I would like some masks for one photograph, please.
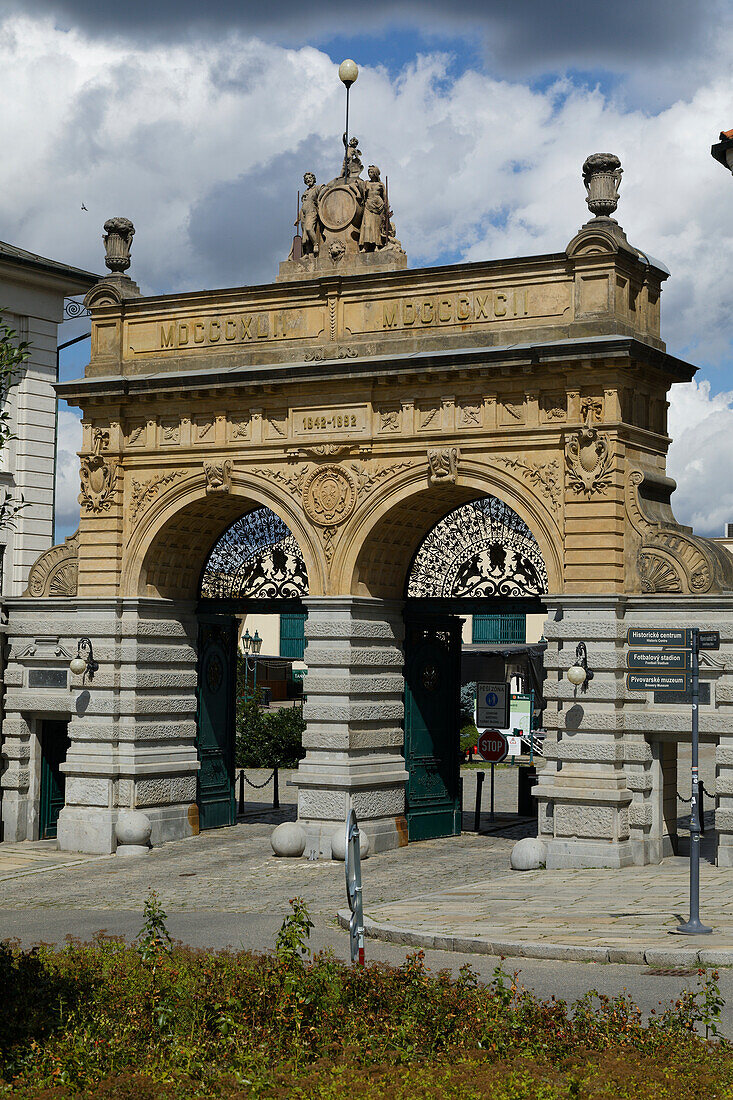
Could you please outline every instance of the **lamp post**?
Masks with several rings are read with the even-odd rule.
[[[354,61],[350,59],[346,59],[339,65],[339,77],[346,88],[346,113],[344,142],[345,148],[343,173],[345,180],[348,180],[348,162],[349,120],[349,94],[351,85],[356,81],[359,72],[358,67]]]
[[[247,690],[249,677],[249,673],[253,672],[253,691],[252,698],[256,701],[257,685],[257,658],[260,652],[262,644],[262,639],[256,629],[252,636],[247,629],[243,637],[242,641],[245,654],[245,699],[248,699]]]

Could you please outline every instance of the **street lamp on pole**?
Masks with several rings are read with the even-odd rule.
[[[247,628],[242,640],[245,656],[245,700],[247,697],[247,691],[249,676],[251,671],[253,675],[253,693],[252,698],[256,700],[257,694],[257,659],[261,650],[262,640],[257,630],[251,636]]]
[[[346,113],[344,143],[345,148],[343,173],[346,180],[348,180],[348,146],[349,136],[348,132],[349,128],[349,94],[351,85],[356,81],[359,72],[358,67],[354,61],[350,59],[345,59],[339,67],[339,77],[346,88]]]

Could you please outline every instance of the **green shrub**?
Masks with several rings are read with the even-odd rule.
[[[237,767],[269,768],[278,767],[295,767],[304,754],[302,740],[305,723],[302,714],[302,707],[298,705],[278,708],[270,712],[261,709],[259,698],[247,701],[238,700],[236,724],[235,759]]]
[[[465,754],[473,748],[477,744],[478,736],[478,731],[474,723],[472,722],[462,726],[459,733],[461,751]]]
[[[499,1100],[562,1100],[566,1098],[676,1100],[733,1097],[733,1048],[724,1040],[705,1040],[697,1032],[718,1018],[717,974],[700,971],[698,987],[647,1023],[627,996],[608,997],[591,992],[571,1008],[559,1001],[539,1002],[498,966],[487,986],[466,966],[457,978],[427,970],[422,951],[408,956],[402,966],[348,966],[323,953],[310,960],[304,956],[311,923],[301,899],[293,899],[293,915],[285,920],[274,954],[196,951],[176,946],[146,953],[100,934],[91,945],[72,941],[60,952],[44,946],[28,953],[6,944],[0,948],[0,987],[4,991],[0,1024],[0,1095],[29,1100],[196,1098],[294,1097],[336,1100],[389,1097],[411,1100],[495,1098]],[[165,941],[162,909],[147,912],[148,939]]]

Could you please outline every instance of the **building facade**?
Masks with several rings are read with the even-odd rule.
[[[693,377],[694,367],[667,354],[660,332],[660,297],[667,270],[631,244],[615,219],[618,160],[602,154],[583,165],[592,216],[562,251],[548,255],[409,271],[390,221],[360,232],[370,195],[365,181],[337,178],[318,192],[316,225],[272,285],[144,298],[126,275],[132,228],[124,218],[107,222],[110,275],[91,289],[92,356],[83,379],[59,387],[61,395],[84,410],[79,539],[42,555],[31,573],[28,596],[10,603],[11,662],[4,733],[17,765],[4,776],[3,814],[10,836],[30,836],[38,797],[36,726],[47,713],[67,715],[69,744],[58,833],[62,848],[114,851],[117,814],[134,806],[149,815],[154,843],[231,820],[230,679],[235,600],[201,588],[211,549],[232,525],[266,508],[282,527],[238,591],[250,600],[255,587],[276,604],[289,584],[306,609],[307,750],[298,772],[298,809],[310,857],[330,857],[330,836],[353,806],[377,851],[459,828],[455,728],[462,612],[545,611],[547,764],[539,786],[540,826],[551,866],[652,863],[674,849],[676,829],[676,744],[689,728],[689,709],[628,690],[625,675],[625,630],[638,625],[720,626],[724,647],[706,667],[713,699],[701,718],[702,735],[718,741],[720,862],[733,854],[733,740],[730,730],[733,561],[726,552],[677,523],[668,504],[674,485],[665,474],[668,388]],[[68,672],[66,656],[83,636],[92,642],[99,669],[82,680]],[[580,695],[564,677],[582,641],[595,676]],[[56,596],[52,579],[64,570],[75,578],[73,595]],[[32,691],[32,661],[41,661],[50,685]],[[435,531],[446,522],[450,536],[436,544]],[[423,558],[433,571],[415,579]],[[469,512],[472,535],[459,525]]]

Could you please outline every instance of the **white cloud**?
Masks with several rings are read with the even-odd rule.
[[[137,227],[131,272],[146,291],[179,290],[271,279],[290,245],[296,192],[306,167],[328,180],[339,168],[343,99],[329,56],[311,46],[291,49],[230,33],[146,46],[115,37],[87,39],[80,31],[61,31],[50,19],[13,16],[0,22],[0,101],[14,104],[3,116],[4,141],[13,154],[0,165],[0,237],[92,270],[102,268],[101,224],[111,213],[131,216]],[[428,264],[445,257],[477,260],[562,250],[587,216],[580,170],[586,154],[607,148],[620,154],[625,169],[619,218],[632,242],[664,261],[673,272],[663,294],[663,333],[672,351],[702,360],[716,389],[733,385],[733,373],[715,372],[732,355],[733,181],[708,154],[720,128],[732,126],[729,79],[714,64],[697,88],[655,115],[625,108],[623,101],[562,79],[548,88],[499,79],[470,69],[454,79],[447,57],[433,52],[419,56],[394,79],[385,70],[365,67],[352,94],[352,126],[366,158],[388,174],[397,230],[413,264]],[[672,409],[702,416],[695,440],[683,419],[670,461],[681,485],[674,504],[680,517],[713,531],[733,513],[720,488],[720,463],[727,458],[729,395],[713,398],[703,383],[684,394],[675,386]],[[77,512],[70,480],[62,487],[68,515]],[[710,446],[709,433],[719,433],[717,448]]]
[[[692,526],[697,534],[722,535],[726,524],[733,521],[733,392],[711,395],[710,382],[693,382],[673,386],[670,397],[669,432],[673,439],[668,458],[668,472],[679,484],[671,500],[677,520]]]
[[[61,407],[58,416],[58,434],[56,480],[56,542],[77,530],[79,521],[80,509],[78,499],[80,488],[78,453],[82,444],[82,432],[80,417],[73,411]]]

